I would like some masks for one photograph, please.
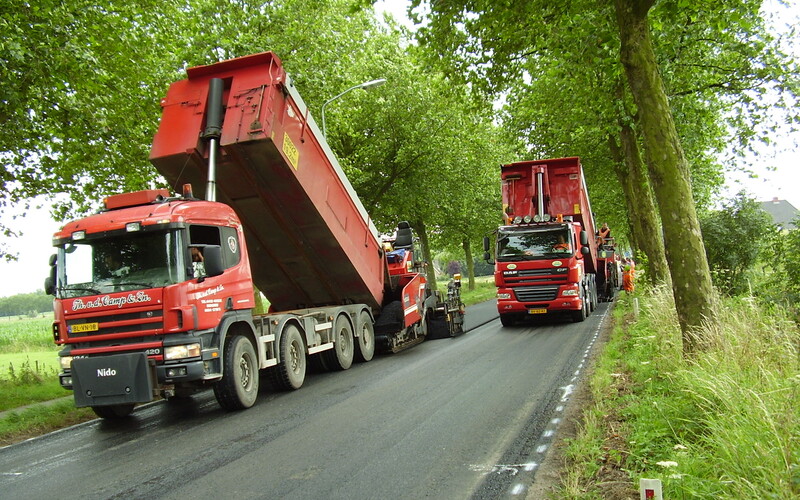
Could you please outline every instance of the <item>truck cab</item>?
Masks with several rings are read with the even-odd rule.
[[[151,383],[133,384],[144,389],[139,393],[120,398],[112,388],[114,378],[123,378],[121,372],[132,370],[131,377],[144,377],[162,388],[194,382],[212,382],[222,377],[219,340],[215,335],[216,327],[228,316],[251,309],[255,303],[246,248],[242,244],[243,234],[235,213],[223,204],[196,200],[190,196],[169,198],[167,191],[150,190],[108,197],[105,201],[105,211],[68,224],[54,236],[55,255],[51,262],[51,274],[46,283],[47,291],[55,296],[54,341],[62,346],[60,382],[63,387],[74,390],[77,405],[112,409],[152,400]],[[95,384],[91,389],[81,385],[98,368],[121,376],[107,378],[109,387]],[[102,367],[97,368],[90,358],[99,352],[116,354],[102,357]]]

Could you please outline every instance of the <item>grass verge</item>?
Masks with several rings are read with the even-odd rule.
[[[703,334],[708,341],[705,350],[688,361],[681,355],[681,336],[669,290],[663,289],[637,294],[640,315],[635,319],[632,299],[623,295],[615,311],[617,326],[599,361],[590,384],[594,401],[585,411],[579,436],[569,442],[566,452],[569,465],[564,474],[562,494],[568,498],[618,498],[620,494],[636,495],[639,478],[661,479],[665,498],[783,498],[800,496],[800,417],[796,409],[800,400],[799,330],[796,324],[782,310],[760,306],[748,299],[723,299],[719,324],[709,326]]]
[[[15,374],[27,371],[35,373],[48,374],[54,376],[58,373],[59,366],[58,355],[58,349],[44,350],[0,353],[0,381],[5,380],[14,380]]]
[[[72,398],[57,399],[45,406],[36,406],[9,412],[0,421],[0,446],[12,444],[29,438],[97,418],[90,408],[75,408]]]
[[[475,278],[475,286],[473,290],[468,290],[468,283],[466,279],[462,279],[462,283],[461,294],[462,300],[467,306],[472,305],[492,299],[496,298],[496,288],[493,276],[480,276]],[[447,281],[438,281],[439,290],[447,291]]]

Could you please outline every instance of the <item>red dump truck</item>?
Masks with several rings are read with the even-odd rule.
[[[451,282],[446,295],[430,290],[415,251],[415,240],[408,224],[400,221],[394,238],[382,239],[275,53],[266,52],[187,70],[187,79],[172,84],[162,102],[162,117],[149,160],[172,186],[182,186],[180,195],[163,188],[108,196],[100,213],[68,223],[54,237],[55,253],[45,287],[55,297],[53,335],[61,349],[61,386],[73,390],[77,407],[90,407],[102,418],[126,417],[137,404],[159,398],[181,398],[211,387],[220,405],[229,411],[253,406],[259,388],[259,370],[266,369],[281,388],[296,389],[303,385],[309,359],[331,370],[346,370],[354,360],[369,361],[376,350],[397,351],[430,337],[452,336],[462,332],[464,310],[458,281]],[[256,288],[270,301],[267,314],[254,314]]]
[[[597,296],[595,277],[597,266],[597,250],[594,242],[595,228],[581,164],[578,157],[516,162],[501,166],[502,195],[504,223],[496,232],[494,275],[497,288],[497,306],[502,324],[507,327],[524,318],[548,314],[566,313],[575,321],[582,321],[596,308]],[[489,237],[484,239],[485,259],[491,259]]]

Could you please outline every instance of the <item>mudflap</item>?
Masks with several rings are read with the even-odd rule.
[[[74,397],[76,407],[101,406],[148,402],[153,399],[153,379],[147,356],[143,353],[132,353],[88,358],[77,358],[72,361],[72,373]]]

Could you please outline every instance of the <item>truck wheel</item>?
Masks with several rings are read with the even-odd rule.
[[[375,349],[375,338],[374,329],[370,315],[366,311],[362,311],[359,316],[359,323],[361,327],[358,338],[357,347],[355,354],[356,359],[360,362],[368,362],[373,358]]]
[[[292,324],[286,326],[282,334],[280,342],[280,348],[281,362],[274,368],[276,377],[277,384],[284,390],[295,390],[301,388],[305,378],[307,366],[307,358],[305,352],[305,346],[300,331],[296,325]]]
[[[255,350],[251,342],[245,337],[241,335],[230,335],[226,338],[223,351],[224,355],[223,364],[223,378],[213,386],[215,396],[221,407],[230,411],[250,408],[255,402],[258,394],[259,384],[258,364]]]
[[[572,318],[573,322],[584,322],[588,315],[587,308],[588,310],[588,299],[585,295],[583,298],[583,303],[582,308],[578,311],[572,311]]]
[[[92,406],[91,408],[98,417],[106,419],[117,419],[124,418],[131,414],[136,404],[130,403],[128,404],[121,404],[106,406]]]
[[[354,356],[354,340],[352,328],[348,320],[341,315],[336,318],[334,329],[334,348],[325,352],[326,358],[326,364],[334,370],[348,370],[352,364]]]
[[[404,329],[405,325],[405,318],[402,303],[399,301],[392,301],[383,307],[382,311],[376,319],[375,326],[379,335],[382,334],[389,333],[393,334]]]
[[[507,327],[514,326],[516,322],[516,315],[512,314],[500,314],[499,317],[500,315],[501,324],[505,327]]]

